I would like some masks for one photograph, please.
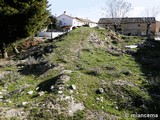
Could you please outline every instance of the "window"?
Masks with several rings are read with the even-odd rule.
[[[59,21],[59,25],[62,25],[62,21]]]
[[[138,24],[138,27],[140,27],[140,24]]]

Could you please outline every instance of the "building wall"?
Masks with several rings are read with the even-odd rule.
[[[126,34],[137,35],[146,35],[147,27],[147,23],[130,23],[126,24],[121,24],[121,26],[122,30],[123,28],[122,33],[128,35]],[[113,24],[99,24],[99,27],[108,28],[109,28],[114,31],[114,29]],[[156,31],[156,24],[154,23],[151,24],[150,33],[152,32],[155,33]],[[160,22],[159,25],[160,27]]]
[[[131,23],[129,24],[123,24],[121,25],[124,30],[124,34],[132,33],[130,34],[132,35],[146,35],[147,27],[147,23]],[[154,33],[155,33],[155,28],[156,24],[154,23],[152,23],[150,29],[149,30],[149,34]]]
[[[72,27],[73,25],[73,27],[80,26],[84,25],[84,23],[76,19],[73,19]]]
[[[68,16],[64,14],[62,15],[57,18],[59,26],[61,27],[64,26],[71,26],[71,28],[74,27],[80,26],[84,25],[84,22],[82,22],[74,18]]]
[[[59,26],[61,27],[64,26],[72,26],[73,20],[73,18],[69,17],[64,14],[62,15],[57,18]]]
[[[116,23],[120,25],[121,26],[117,26],[122,29],[122,30],[118,32],[122,32],[123,34],[140,35],[146,35],[147,29],[148,29],[147,26],[147,22],[150,22],[151,24],[151,26],[149,28],[149,34],[154,34],[158,32],[160,32],[160,22],[156,22],[156,21],[155,17],[139,17],[135,18],[100,18],[98,24],[99,27],[107,28],[111,28],[109,29],[114,30],[113,24]]]
[[[143,24],[136,23],[132,24],[123,24],[122,27],[124,30],[124,34],[129,34],[130,33],[132,35],[145,35],[146,33],[145,25]]]
[[[89,27],[91,27],[92,28],[97,26],[97,24],[95,23],[89,23]]]
[[[67,29],[72,30],[72,28],[82,26],[88,24],[89,24],[89,27],[96,27],[97,25],[97,24],[93,22],[92,24],[92,22],[84,21],[80,20],[75,17],[73,17],[66,15],[65,11],[64,14],[63,14],[58,17],[57,18],[59,27],[65,27],[65,29],[69,30]]]
[[[155,29],[156,33],[159,33],[160,31],[160,21],[157,21],[156,24],[156,31]]]
[[[112,27],[112,24],[102,23],[98,23],[98,26],[104,28],[110,27],[108,28],[112,29],[113,25]]]

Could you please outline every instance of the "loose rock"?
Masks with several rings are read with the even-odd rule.
[[[76,86],[75,85],[71,85],[70,88],[74,90],[76,89]]]
[[[22,102],[22,106],[24,106],[28,104],[28,102]]]
[[[64,70],[63,69],[62,74],[68,74],[74,72],[71,70]]]
[[[29,95],[33,94],[33,91],[29,91],[27,92]]]
[[[41,96],[42,96],[46,93],[42,91],[38,93],[40,97]]]
[[[58,94],[62,94],[64,92],[62,91],[58,91]]]
[[[0,99],[3,99],[3,96],[0,96]]]
[[[69,81],[70,80],[70,76],[66,75],[62,75],[60,76],[60,80],[61,80],[65,82]]]
[[[104,89],[103,88],[99,88],[96,92],[97,94],[101,94],[104,93]]]

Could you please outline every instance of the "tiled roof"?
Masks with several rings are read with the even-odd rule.
[[[107,24],[115,22],[126,23],[155,23],[156,21],[155,17],[136,17],[132,18],[100,18],[99,22],[97,23],[102,24],[104,24],[109,23]]]
[[[61,15],[56,18],[58,18],[63,15],[64,15],[70,18],[80,20],[78,21],[90,23],[96,23],[88,19],[85,19],[77,17],[73,17],[66,14],[61,14]]]
[[[75,19],[75,17],[70,16],[66,14],[62,14],[57,17],[57,18],[63,15],[64,15],[73,19]]]
[[[80,21],[90,23],[96,23],[88,19],[85,19],[77,17],[75,18],[78,19]]]

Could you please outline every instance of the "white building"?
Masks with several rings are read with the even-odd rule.
[[[97,26],[97,23],[92,21],[88,19],[85,19],[77,17],[75,18],[82,22],[83,25],[87,25],[92,28]]]
[[[63,11],[65,12],[61,15],[57,17],[59,27],[65,30],[71,30],[78,27],[82,26],[87,25],[90,27],[94,27],[98,25],[94,22],[90,20],[86,19],[78,18],[79,17],[74,17],[67,15],[65,11]]]

